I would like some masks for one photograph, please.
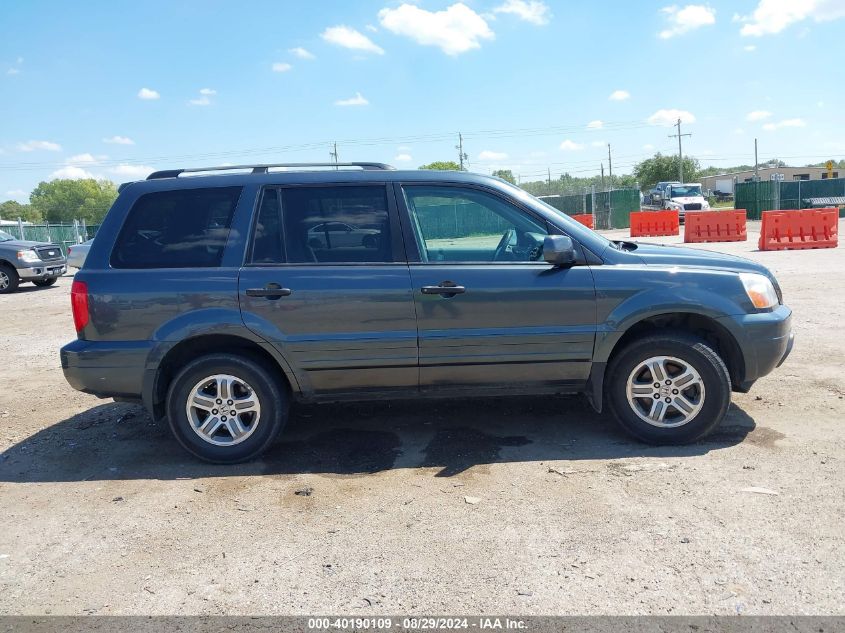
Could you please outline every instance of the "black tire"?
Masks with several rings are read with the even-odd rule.
[[[54,285],[57,281],[58,277],[55,277],[42,280],[37,280],[33,282],[35,286],[42,287],[49,287]]]
[[[605,396],[611,411],[622,427],[632,435],[648,443],[662,445],[673,445],[690,443],[705,436],[721,423],[730,405],[731,391],[730,375],[724,362],[706,341],[682,332],[668,331],[660,334],[646,336],[629,344],[611,359],[605,383]],[[691,366],[699,375],[704,385],[704,395],[700,410],[689,422],[677,427],[660,427],[647,422],[639,417],[627,398],[627,385],[629,377],[639,365],[648,359],[659,356],[673,357]],[[674,414],[679,415],[679,410],[673,410]]]
[[[20,279],[15,269],[7,264],[0,264],[0,294],[7,294],[15,292],[19,286],[20,282]]]
[[[187,364],[178,374],[170,385],[167,396],[166,407],[169,426],[177,440],[188,452],[204,461],[221,464],[232,464],[247,461],[260,455],[272,444],[287,421],[289,402],[287,390],[280,382],[271,369],[249,358],[231,354],[211,354],[197,359]],[[230,375],[246,383],[252,390],[260,406],[260,413],[254,429],[247,438],[235,444],[217,445],[203,438],[195,431],[186,409],[188,400],[198,382],[215,375]],[[211,439],[222,441],[233,437],[225,428],[221,428],[219,433]]]

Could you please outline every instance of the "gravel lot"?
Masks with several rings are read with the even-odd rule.
[[[773,268],[795,313],[796,346],[787,363],[745,395],[737,394],[725,425],[708,441],[682,448],[652,448],[631,440],[579,398],[373,404],[296,408],[284,437],[264,461],[233,467],[207,466],[191,460],[140,407],[103,401],[73,391],[63,380],[57,348],[74,337],[69,308],[69,277],[50,290],[31,287],[0,299],[3,317],[0,376],[0,503],[5,517],[0,535],[0,612],[7,614],[390,614],[430,613],[595,614],[828,614],[845,612],[845,378],[845,273],[845,249],[757,253],[757,226],[752,223],[748,242],[703,247],[749,256]],[[777,494],[744,491],[754,486]],[[678,237],[652,240],[679,244]]]

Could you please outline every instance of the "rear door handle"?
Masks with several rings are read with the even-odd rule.
[[[278,284],[272,283],[263,288],[248,288],[245,292],[248,297],[278,298],[288,296],[292,294],[291,289],[282,287]]]
[[[421,293],[429,295],[440,295],[446,297],[451,297],[456,295],[465,293],[467,289],[463,286],[457,285],[452,282],[444,281],[440,285],[432,286],[423,286],[421,289]]]

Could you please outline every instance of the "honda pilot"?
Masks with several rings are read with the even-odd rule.
[[[165,419],[180,445],[198,458],[222,464],[248,460],[266,451],[285,425],[291,403],[402,398],[584,394],[598,412],[608,409],[625,430],[643,441],[659,444],[691,443],[713,430],[727,414],[732,391],[744,392],[783,362],[792,346],[791,312],[771,271],[750,260],[706,251],[607,239],[513,185],[498,179],[464,172],[398,171],[376,162],[339,165],[266,165],[161,171],[122,187],[71,287],[72,312],[78,338],[60,350],[65,377],[75,389],[102,397],[142,402],[155,419]]]

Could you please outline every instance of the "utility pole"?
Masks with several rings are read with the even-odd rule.
[[[755,163],[755,167],[754,171],[755,175],[755,180],[759,180],[758,156],[758,150],[757,137],[754,141]]]
[[[547,183],[549,194],[553,193],[552,192],[551,188],[551,184],[550,167],[547,167]]]
[[[612,170],[612,163],[611,146],[608,142],[608,149],[609,171],[609,177],[611,191],[613,189]]]
[[[604,168],[603,161],[601,164],[601,185],[603,192],[605,189],[605,185]]]
[[[335,169],[337,170],[338,157],[337,146],[336,142],[334,142],[333,145],[333,151],[330,152],[330,157],[333,161],[335,164]]]
[[[693,135],[689,133],[683,134],[681,132],[681,119],[679,118],[675,126],[678,130],[677,134],[673,135],[669,135],[670,138],[677,138],[679,147],[679,182],[684,183],[683,172],[682,137],[687,136],[691,137]]]
[[[459,133],[459,143],[454,147],[459,150],[459,160],[460,170],[463,171],[465,170],[465,161],[469,156],[464,152],[463,148],[462,135],[463,134]]]

